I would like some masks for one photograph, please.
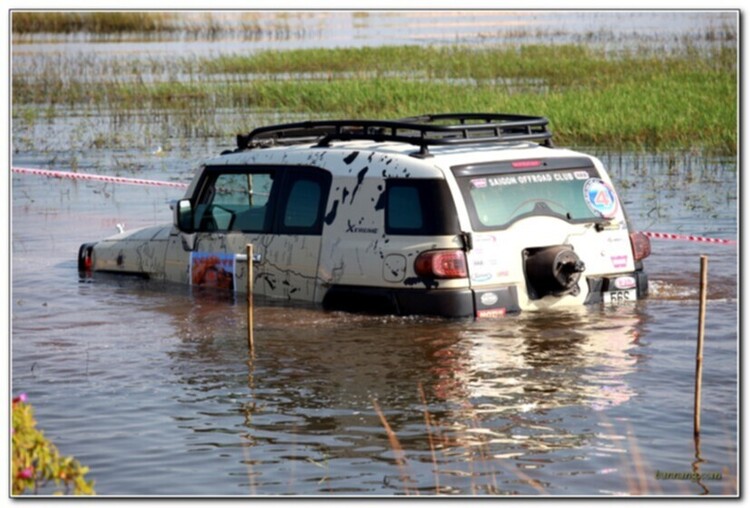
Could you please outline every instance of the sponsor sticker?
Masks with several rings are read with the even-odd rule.
[[[487,179],[485,178],[478,178],[480,179],[475,179],[471,180],[471,184],[472,188],[486,188],[487,186]]]
[[[475,313],[477,318],[500,318],[505,317],[506,313],[506,308],[499,308],[497,309],[493,309],[479,310]]]
[[[616,196],[613,189],[603,181],[597,178],[590,178],[585,182],[583,187],[584,199],[589,209],[597,215],[606,218],[613,218],[618,209],[618,204]]]
[[[627,266],[627,262],[628,258],[627,255],[616,255],[610,257],[613,268],[623,268]]]
[[[479,273],[477,274],[472,276],[471,280],[474,282],[484,282],[489,280],[493,277],[491,273]]]
[[[636,287],[636,279],[631,276],[624,276],[622,277],[618,277],[614,282],[614,286],[618,289],[631,289]]]
[[[474,238],[475,250],[477,245],[483,244],[494,244],[498,241],[496,236],[491,234],[476,234]]]
[[[489,293],[484,293],[480,298],[481,303],[486,306],[491,306],[498,302],[498,298],[497,294],[491,292]]]
[[[190,280],[191,284],[196,286],[211,287],[233,290],[234,286],[235,264],[235,254],[202,252],[192,252],[190,256]]]

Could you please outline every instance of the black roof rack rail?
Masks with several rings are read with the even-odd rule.
[[[421,150],[413,155],[419,157],[429,157],[428,145],[454,145],[517,141],[536,141],[545,146],[552,147],[552,133],[547,129],[548,119],[541,117],[507,114],[479,113],[453,113],[412,117],[395,120],[331,120],[309,121],[268,126],[257,128],[246,135],[237,135],[238,151],[278,144],[284,145],[314,142],[321,147],[329,146],[332,141],[371,140],[378,142],[392,141],[412,144]]]

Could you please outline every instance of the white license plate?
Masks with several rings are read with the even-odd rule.
[[[631,302],[637,300],[637,296],[636,289],[630,289],[628,290],[620,290],[608,292],[603,293],[603,300],[605,304],[612,304],[617,305],[626,302]]]

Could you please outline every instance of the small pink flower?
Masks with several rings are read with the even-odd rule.
[[[18,477],[24,479],[29,479],[33,477],[34,473],[34,469],[31,467],[26,467],[18,473]]]
[[[14,398],[13,398],[12,402],[15,404],[19,402],[24,403],[28,402],[28,397],[26,393],[21,393],[20,395]]]

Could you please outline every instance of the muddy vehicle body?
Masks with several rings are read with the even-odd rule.
[[[594,156],[553,147],[545,118],[503,114],[447,114],[388,121],[368,120],[315,121],[262,127],[238,138],[238,148],[203,163],[182,199],[174,205],[174,224],[128,231],[79,248],[78,269],[91,275],[100,272],[133,274],[164,281],[245,291],[248,273],[246,244],[253,244],[253,293],[286,300],[312,302],[330,309],[384,313],[490,317],[519,311],[639,300],[647,295],[648,281],[641,261],[650,254],[649,238],[633,230],[605,168]]]

